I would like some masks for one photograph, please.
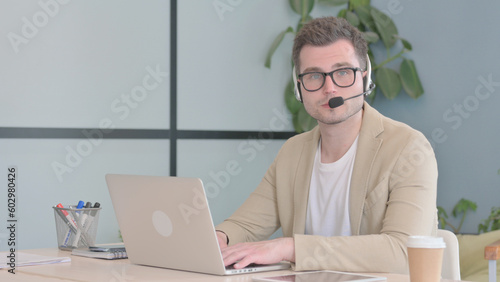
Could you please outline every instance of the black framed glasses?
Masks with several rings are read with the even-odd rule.
[[[320,72],[308,72],[297,75],[303,86],[307,91],[312,92],[316,91],[320,89],[324,86],[326,77],[328,76],[332,78],[333,83],[339,87],[345,88],[351,86],[355,83],[356,75],[356,71],[363,71],[359,68],[349,67],[344,68],[340,68],[328,73]]]

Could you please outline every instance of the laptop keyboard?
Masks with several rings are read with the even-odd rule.
[[[257,267],[268,266],[263,264],[258,264],[252,263],[250,264],[243,268],[243,269],[248,268],[253,268]],[[232,265],[225,266],[226,270],[231,270],[235,269],[234,266],[234,264],[230,264]]]

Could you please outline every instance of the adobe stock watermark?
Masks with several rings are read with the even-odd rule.
[[[488,77],[480,76],[477,78],[479,82],[476,86],[473,94],[467,96],[461,101],[463,102],[453,104],[450,108],[446,109],[442,116],[444,122],[448,124],[452,130],[457,130],[462,126],[465,120],[471,118],[472,114],[479,109],[480,105],[492,96],[492,95],[500,85],[500,81],[493,81],[493,75],[489,73]],[[435,145],[444,143],[449,137],[446,130],[440,127],[432,129],[431,136],[431,143],[435,148]]]
[[[275,108],[273,110],[273,117],[269,120],[268,127],[261,129],[257,135],[257,138],[249,138],[239,143],[236,149],[238,154],[243,157],[247,164],[256,159],[257,155],[265,149],[267,144],[273,141],[274,132],[283,131],[291,122],[289,118],[290,114]],[[240,162],[234,159],[226,162],[225,167],[218,171],[210,171],[208,175],[211,180],[204,182],[206,197],[210,199],[216,198],[220,194],[222,190],[228,187],[233,177],[238,175],[243,172],[243,168]],[[193,190],[194,195],[190,203],[183,203],[179,204],[178,208],[186,223],[189,224],[191,216],[200,214],[200,210],[207,208],[203,200],[203,195],[195,189]]]
[[[321,269],[321,267],[324,267],[323,262],[327,262],[329,261],[331,257],[335,255],[335,251],[333,250],[332,246],[328,245],[324,240],[320,240],[314,249],[313,254],[309,256],[305,257],[303,261],[304,269],[310,269],[308,270],[317,269]]]
[[[495,91],[497,87],[500,87],[500,82],[493,81],[493,77],[491,73],[487,77],[479,76],[477,85],[473,94],[466,96],[461,103],[455,103],[443,113],[443,120],[450,125],[450,129],[457,130],[463,125],[465,119],[469,119],[475,111],[479,109],[481,103],[490,98]],[[428,143],[423,139],[413,139],[408,145],[408,153],[401,156],[399,161],[400,165],[394,171],[394,176],[398,179],[403,179],[410,176],[420,167],[424,165],[428,159],[433,153],[433,148],[438,144],[442,144],[448,139],[448,135],[445,129],[439,127],[433,129]]]
[[[212,3],[213,6],[215,11],[221,22],[224,21],[224,14],[228,12],[233,12],[237,6],[238,7],[244,1],[242,0],[214,0]]]
[[[413,138],[406,146],[405,151],[401,155],[398,160],[398,164],[393,171],[392,182],[396,182],[400,180],[409,178],[420,168],[427,164],[430,158],[434,156],[434,152],[430,143],[425,137],[420,138]]]
[[[386,4],[385,8],[380,10],[383,14],[375,13],[373,15],[376,20],[376,22],[385,27],[386,26],[390,23],[392,22],[392,16],[401,14],[403,12],[404,8],[400,0],[388,0]],[[413,0],[409,0],[407,1],[411,1]]]
[[[397,15],[403,12],[404,8],[400,0],[389,0],[386,5],[386,9],[384,9],[381,11],[389,15]],[[409,0],[407,1],[411,1],[413,0]]]
[[[111,117],[106,117],[100,120],[97,129],[84,129],[80,132],[87,138],[79,141],[74,147],[67,145],[65,147],[66,155],[63,162],[54,161],[50,164],[59,182],[63,183],[63,176],[68,173],[72,173],[83,161],[87,157],[93,152],[94,148],[102,144],[104,135],[112,132],[116,127],[115,122],[117,119],[122,121],[128,118],[131,112],[139,107],[139,105],[149,97],[150,92],[158,88],[165,78],[169,76],[169,73],[161,71],[159,64],[155,68],[148,66],[145,69],[146,73],[142,79],[142,83],[132,88],[129,93],[122,93],[119,98],[114,99],[110,105],[110,109],[113,114]]]
[[[49,23],[50,19],[58,15],[62,6],[67,4],[71,1],[67,0],[40,0],[38,3],[40,9],[31,16],[31,19],[24,17],[21,18],[22,24],[19,34],[14,32],[10,32],[6,35],[15,53],[19,53],[21,44],[27,44],[34,38],[39,34],[40,30],[45,27]]]

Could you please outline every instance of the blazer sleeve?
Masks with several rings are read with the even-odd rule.
[[[271,165],[260,183],[240,207],[236,211],[233,215],[220,224],[216,226],[216,230],[223,231],[228,237],[230,245],[242,242],[248,242],[265,240],[275,232],[280,226],[278,214],[275,178],[275,173],[276,159]]]
[[[435,235],[437,230],[436,196],[437,192],[437,163],[432,149],[428,141],[420,132],[415,132],[408,140],[401,151],[395,157],[385,156],[394,159],[391,166],[380,170],[380,175],[374,178],[381,180],[371,192],[382,194],[386,191],[387,197],[374,197],[378,201],[370,202],[365,200],[362,215],[362,225],[370,227],[370,221],[380,221],[380,227],[372,228],[361,228],[360,234],[343,237],[329,237],[295,234],[295,271],[324,269],[361,272],[379,272],[408,273],[406,244],[407,236],[412,235]],[[382,214],[379,219],[373,214]]]

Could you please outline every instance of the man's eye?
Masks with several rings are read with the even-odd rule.
[[[322,75],[320,74],[310,74],[310,78],[309,79],[313,80],[317,80],[322,79]]]

